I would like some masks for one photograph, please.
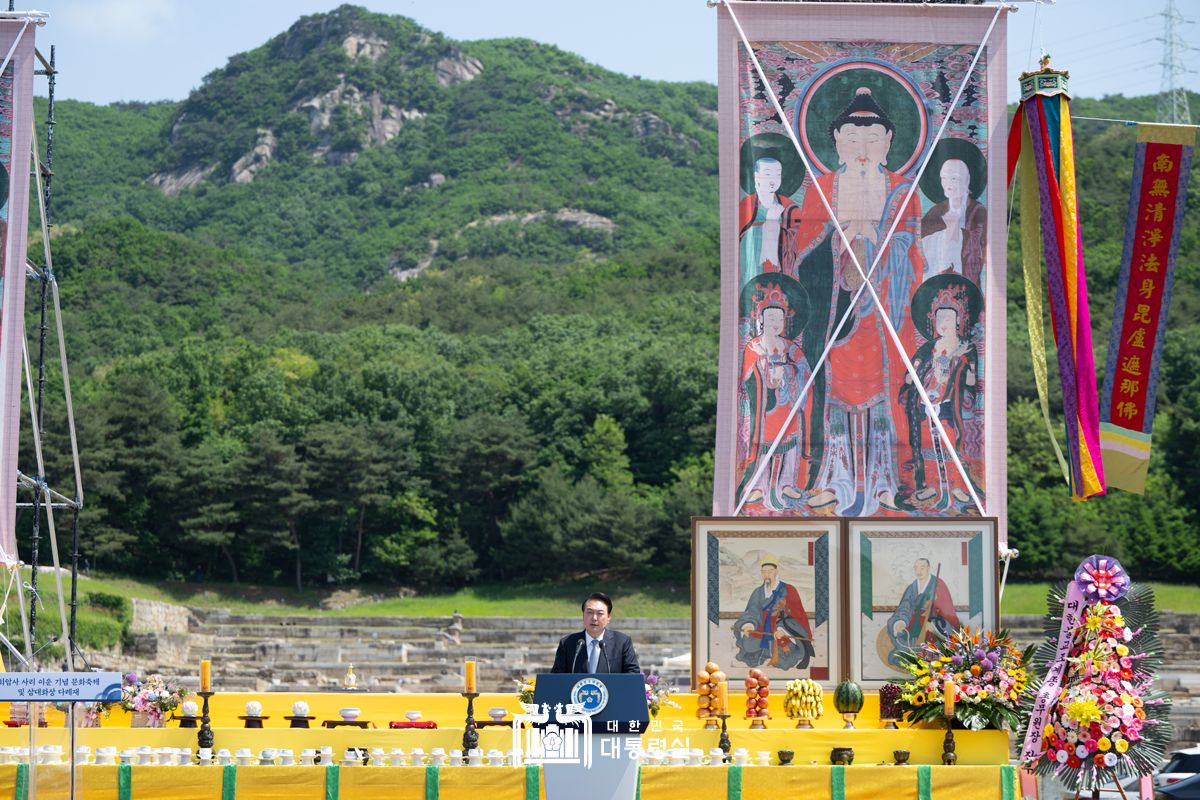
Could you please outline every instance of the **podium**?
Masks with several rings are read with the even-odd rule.
[[[629,754],[640,745],[640,737],[650,723],[642,674],[572,673],[568,674],[540,674],[536,676],[534,702],[540,707],[549,706],[550,712],[544,731],[556,726],[555,732],[582,729],[578,748],[557,758],[545,758],[542,763],[547,800],[634,800],[637,791],[638,761]],[[582,705],[583,715],[565,714],[567,704]],[[560,722],[557,710],[560,705],[565,709]],[[591,722],[579,723],[580,715]]]

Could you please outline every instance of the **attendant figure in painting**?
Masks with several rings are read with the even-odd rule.
[[[793,408],[810,374],[810,368],[799,340],[788,337],[789,328],[797,329],[796,312],[782,286],[787,278],[771,282],[760,279],[752,296],[753,314],[757,334],[744,348],[742,359],[741,417],[749,423],[743,460],[739,463],[740,475],[738,497],[745,497],[748,505],[763,503],[772,510],[783,510],[799,501],[808,477],[808,462],[805,450],[807,423],[811,410],[811,395],[793,412]],[[768,460],[766,455],[774,442],[776,447]]]
[[[913,341],[912,328],[904,323],[914,289],[922,277],[923,259],[917,242],[920,228],[919,204],[914,196],[905,204],[913,183],[886,168],[895,126],[866,87],[860,89],[829,128],[840,163],[836,170],[817,179],[850,243],[848,251],[813,189],[805,192],[797,238],[800,280],[810,292],[828,291],[830,314],[825,340],[833,337],[835,327],[851,303],[882,247],[883,251],[870,280],[907,349]],[[814,510],[834,506],[837,514],[871,516],[881,508],[893,511],[898,483],[898,443],[894,420],[901,410],[894,402],[904,371],[869,292],[863,292],[855,303],[849,320],[831,346],[823,408],[823,450],[809,505]],[[889,241],[884,242],[894,222],[895,228]]]
[[[754,192],[743,198],[739,204],[740,286],[744,286],[758,274],[784,271],[794,276],[794,231],[799,219],[799,208],[790,198],[779,191],[783,183],[783,164],[775,158],[763,157],[754,161]]]
[[[913,569],[915,580],[907,586],[896,609],[887,621],[887,632],[892,641],[893,649],[888,658],[890,664],[900,666],[898,655],[903,652],[912,652],[924,642],[933,642],[946,638],[961,626],[959,621],[948,586],[940,577],[940,564],[936,574],[931,574],[931,565],[928,558],[916,558]]]
[[[985,186],[985,168],[983,156],[975,145],[963,139],[950,139],[940,142],[934,151],[926,175],[935,174],[938,178],[936,185],[926,177],[922,178],[922,190],[936,203],[922,218],[921,243],[929,273],[952,272],[964,275],[976,286],[981,286],[987,247],[987,209],[977,201]]]
[[[908,374],[898,396],[905,410],[911,454],[902,476],[903,487],[896,500],[900,506],[909,510],[946,512],[957,504],[963,512],[969,511],[970,497],[965,480],[930,420],[936,414],[970,479],[973,460],[960,449],[966,428],[964,410],[978,407],[973,397],[978,394],[978,353],[971,334],[983,303],[979,289],[964,277],[952,274],[941,274],[928,279],[914,295],[912,318],[925,340],[912,356],[912,362],[932,405],[932,410],[926,406]]]
[[[737,648],[736,660],[751,667],[766,666],[782,670],[805,669],[815,652],[812,642],[812,628],[798,592],[793,585],[782,582],[778,577],[779,559],[772,555],[764,555],[760,563],[763,583],[752,592],[743,613],[734,624],[734,635]]]

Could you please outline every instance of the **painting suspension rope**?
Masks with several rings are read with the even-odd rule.
[[[880,262],[900,220],[899,214],[880,244],[869,270],[865,272],[844,230],[823,190],[815,181],[813,186],[848,255],[863,280],[852,301],[824,348],[793,405],[781,430],[775,437],[734,509],[734,515],[738,514],[745,504],[753,486],[761,477],[778,447],[784,432],[794,419],[843,327],[853,314],[863,290],[867,288],[891,340],[896,346],[907,373],[914,379],[913,385],[924,405],[929,420],[954,463],[979,514],[985,516],[984,506],[957,452],[944,428],[933,404],[871,282],[871,277]],[[806,169],[811,173],[811,167],[785,112],[728,0],[721,0],[737,30],[742,43],[787,134]],[[965,75],[969,77],[973,73],[1000,16],[1009,7],[999,4]],[[965,76],[934,140],[940,140],[967,84]],[[906,208],[932,155],[932,147],[924,158],[900,208]]]

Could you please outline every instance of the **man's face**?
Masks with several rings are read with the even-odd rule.
[[[923,559],[918,559],[914,564],[914,573],[917,578],[922,580],[929,576],[930,570],[928,562]]]
[[[776,193],[780,188],[782,179],[782,167],[780,163],[767,161],[757,164],[754,177],[756,192],[770,194]]]
[[[761,572],[764,582],[768,584],[774,583],[776,578],[778,569],[775,565],[766,564],[761,566]]]
[[[583,620],[585,631],[594,638],[598,638],[603,632],[611,619],[607,606],[600,600],[594,599],[588,601],[585,605],[583,613]]]
[[[942,187],[947,198],[960,198],[965,197],[969,189],[970,173],[965,163],[959,160],[950,159],[945,162],[940,171],[940,178]]]
[[[847,123],[834,132],[835,145],[840,163],[863,169],[881,166],[886,162],[892,139],[892,133],[880,124],[862,126]]]

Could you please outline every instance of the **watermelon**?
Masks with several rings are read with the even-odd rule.
[[[844,681],[837,686],[834,699],[836,708],[839,713],[858,713],[862,709],[864,702],[864,695],[860,686],[852,681]]]

